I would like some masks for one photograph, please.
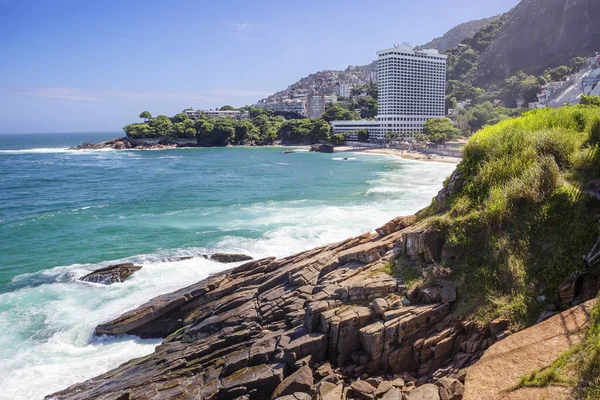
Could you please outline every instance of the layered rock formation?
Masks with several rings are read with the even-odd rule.
[[[267,258],[250,262],[172,293],[159,296],[146,304],[96,328],[96,335],[130,334],[146,338],[166,338],[150,356],[128,362],[111,371],[50,396],[55,399],[263,399],[276,395],[286,399],[314,397],[335,400],[343,398],[397,398],[414,391],[408,398],[421,399],[420,391],[430,396],[437,390],[445,398],[459,399],[460,385],[453,381],[417,391],[414,387],[447,376],[463,376],[462,369],[473,362],[499,337],[504,337],[502,321],[491,327],[480,328],[452,314],[452,303],[457,298],[454,286],[442,282],[410,293],[412,304],[406,297],[404,282],[386,273],[389,260],[401,252],[414,259],[439,259],[444,248],[444,240],[414,223],[414,216],[395,220],[378,230],[380,234],[367,234],[281,259]]]
[[[148,150],[164,149],[180,147],[197,147],[198,145],[196,139],[175,139],[167,137],[157,138],[134,139],[126,137],[122,137],[95,144],[86,142],[72,149],[75,150],[95,150],[104,149],[125,150],[129,149]]]

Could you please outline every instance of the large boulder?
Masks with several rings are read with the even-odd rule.
[[[432,384],[425,384],[414,389],[408,392],[407,399],[410,400],[440,400],[439,391],[438,387]]]
[[[464,386],[461,382],[456,379],[446,378],[440,378],[435,384],[439,387],[439,392],[440,400],[462,400],[464,393]]]
[[[275,398],[293,394],[297,392],[307,392],[312,387],[314,383],[312,371],[310,367],[307,365],[302,367],[282,381],[276,388],[273,393],[272,397]]]
[[[81,281],[96,283],[107,285],[123,282],[126,278],[143,267],[135,265],[132,263],[122,263],[124,264],[119,264],[101,268],[94,271],[80,278]]]
[[[376,388],[371,385],[365,381],[359,380],[351,383],[350,388],[354,394],[354,398],[365,400],[370,400],[374,399]]]

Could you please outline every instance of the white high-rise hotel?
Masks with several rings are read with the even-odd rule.
[[[405,138],[412,138],[415,133],[422,132],[424,123],[429,119],[445,117],[446,62],[447,56],[439,54],[437,50],[414,51],[408,46],[399,47],[378,51],[378,114],[375,121],[332,121],[333,133],[350,133],[349,140],[356,140],[356,130],[364,128],[368,129],[371,140],[383,139],[389,131],[398,133]]]

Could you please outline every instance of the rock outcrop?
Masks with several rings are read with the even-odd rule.
[[[146,150],[153,150],[166,149],[180,147],[197,147],[198,145],[196,138],[173,138],[169,137],[151,138],[135,139],[126,137],[122,137],[95,144],[87,142],[71,149],[76,150],[95,150],[104,149],[125,150],[129,149]]]
[[[74,148],[76,150],[87,150],[110,149],[121,150],[130,149],[134,147],[134,146],[126,137],[121,138],[117,138],[107,141],[96,144],[87,142],[80,145]]]
[[[244,254],[235,254],[219,253],[215,253],[210,256],[211,260],[223,263],[231,263],[247,261],[252,260],[252,257],[249,256]]]
[[[332,145],[324,144],[311,145],[310,150],[312,152],[330,153],[334,153],[334,148]]]
[[[81,281],[110,285],[110,284],[123,282],[124,280],[135,272],[141,269],[143,267],[128,263],[113,265],[101,268],[94,271],[80,278]]]
[[[550,398],[555,399],[572,398],[568,390],[562,387],[538,389],[534,388],[527,388],[508,393],[506,391],[517,384],[521,378],[535,371],[551,365],[563,352],[580,342],[583,336],[583,329],[590,319],[590,313],[596,300],[591,300],[585,303],[570,309],[543,322],[521,331],[490,347],[476,364],[470,368],[466,379],[464,399],[469,400],[490,399],[537,399]]]
[[[496,339],[487,327],[480,328],[452,314],[452,304],[456,297],[456,288],[442,283],[420,289],[410,306],[405,306],[401,297],[407,292],[403,281],[385,273],[387,264],[395,254],[410,251],[413,257],[431,257],[440,251],[443,238],[428,239],[433,233],[404,223],[393,222],[380,234],[367,234],[280,259],[268,258],[251,261],[172,293],[163,295],[96,328],[97,335],[137,335],[144,338],[165,338],[152,355],[123,364],[114,370],[50,396],[54,399],[232,399],[265,399],[275,395],[287,399],[305,399],[307,393],[315,398],[337,400],[342,398],[373,399],[379,396],[390,399],[400,398],[422,384],[457,375],[476,360]],[[445,390],[457,399],[458,385],[447,384]],[[411,399],[421,392],[433,396],[434,388],[427,386],[415,392]],[[414,218],[408,217],[401,220],[414,222]]]

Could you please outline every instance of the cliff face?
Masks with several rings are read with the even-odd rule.
[[[451,48],[455,47],[465,39],[473,36],[481,29],[499,18],[499,15],[487,18],[467,22],[459,25],[453,28],[440,37],[435,38],[431,41],[423,45],[417,46],[415,48],[416,50],[431,49],[436,49],[440,52],[445,52]]]
[[[482,82],[493,82],[514,75],[518,72],[538,73],[547,68],[567,64],[569,60],[576,56],[593,55],[595,51],[600,51],[600,3],[596,0],[522,0],[510,13],[507,21],[487,49],[481,56],[479,68]]]

